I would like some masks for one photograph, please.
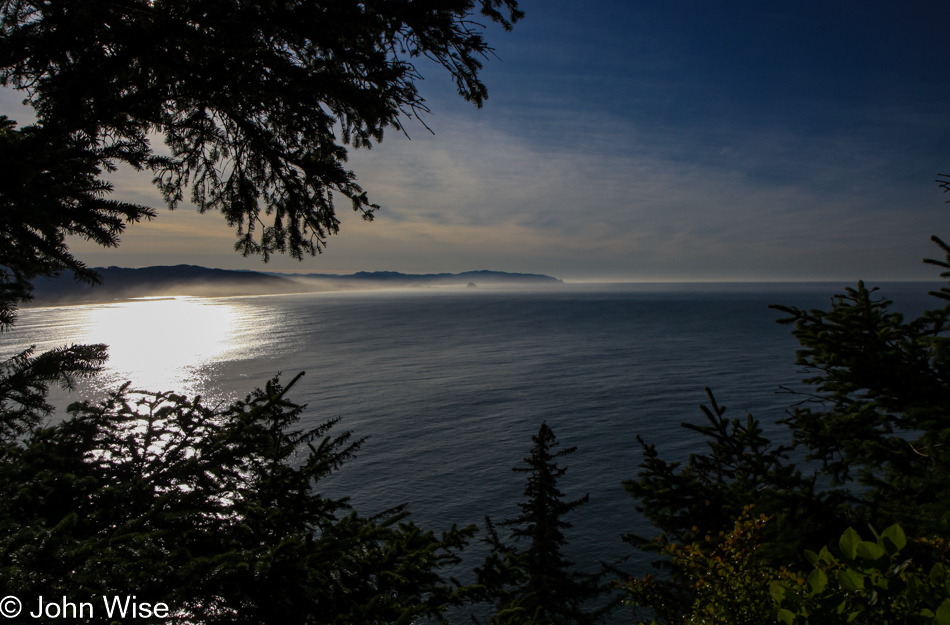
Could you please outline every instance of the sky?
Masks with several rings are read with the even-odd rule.
[[[493,27],[485,35],[496,51],[481,74],[490,96],[480,111],[457,96],[441,68],[420,63],[421,91],[433,112],[424,119],[434,134],[410,120],[409,139],[392,130],[373,150],[352,150],[349,163],[361,185],[381,208],[372,224],[363,221],[340,202],[341,232],[331,237],[325,253],[301,262],[277,256],[266,265],[233,252],[234,235],[219,214],[199,214],[185,206],[127,231],[118,250],[103,250],[77,240],[73,245],[78,257],[91,266],[143,266],[187,263],[219,268],[312,273],[345,273],[383,270],[421,273],[487,270],[542,273],[571,281],[666,281],[917,280],[936,278],[937,272],[920,261],[939,252],[929,239],[932,233],[950,238],[950,207],[934,179],[950,169],[950,4],[933,2],[610,1],[522,0],[526,16],[509,34]],[[121,171],[115,179],[117,199],[162,205],[147,176]],[[18,119],[17,94],[0,93],[0,111]]]

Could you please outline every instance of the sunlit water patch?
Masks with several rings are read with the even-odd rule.
[[[280,327],[279,313],[269,310],[263,319],[259,308],[247,303],[255,298],[229,299],[206,299],[187,297],[147,298],[118,303],[23,310],[18,323],[3,343],[3,355],[7,357],[32,345],[40,352],[65,345],[103,343],[109,346],[109,357],[105,371],[85,389],[83,395],[94,396],[128,381],[136,388],[154,391],[173,390],[187,394],[204,394],[214,387],[213,373],[224,363],[254,358],[268,350],[268,332]]]

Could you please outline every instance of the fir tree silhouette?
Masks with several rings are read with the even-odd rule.
[[[588,501],[589,495],[566,502],[557,482],[566,474],[567,467],[558,466],[558,460],[574,452],[576,447],[558,449],[559,445],[554,432],[543,422],[537,435],[532,437],[533,445],[530,455],[524,459],[525,465],[511,470],[528,474],[523,499],[519,506],[522,514],[498,523],[498,528],[510,528],[510,539],[521,548],[506,544],[500,539],[495,524],[486,516],[488,536],[485,540],[493,547],[483,566],[477,569],[479,581],[496,605],[497,613],[488,621],[493,624],[548,624],[552,625],[594,623],[609,607],[585,612],[585,604],[606,592],[607,588],[599,583],[603,573],[591,574],[576,572],[572,563],[561,552],[567,541],[563,532],[573,525],[564,519],[567,514]]]

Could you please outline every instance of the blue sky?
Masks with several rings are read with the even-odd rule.
[[[81,258],[91,265],[139,266],[185,262],[218,267],[310,272],[377,270],[428,272],[482,269],[545,273],[569,280],[856,280],[927,279],[936,275],[919,260],[935,252],[928,235],[950,235],[950,207],[934,182],[937,172],[950,173],[950,6],[935,2],[683,2],[661,1],[580,3],[561,0],[526,0],[526,17],[510,34],[493,29],[487,34],[499,58],[488,60],[483,76],[490,90],[487,105],[479,111],[453,94],[449,79],[423,63],[421,90],[433,112],[425,121],[436,133],[409,122],[411,141],[393,131],[374,150],[353,152],[350,162],[361,184],[383,208],[374,223],[364,223],[343,208],[341,234],[331,238],[326,253],[302,263],[279,257],[266,266],[231,252],[233,236],[219,216],[181,209],[129,230],[120,249],[106,252],[77,243]],[[123,198],[159,203],[146,179],[122,173],[116,181]],[[4,93],[3,108],[16,99]]]

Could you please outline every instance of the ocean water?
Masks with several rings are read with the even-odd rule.
[[[620,540],[623,532],[651,533],[620,481],[635,477],[642,457],[636,435],[656,444],[666,457],[683,459],[703,446],[680,422],[701,420],[707,385],[732,417],[753,413],[779,441],[785,430],[775,424],[791,401],[779,388],[802,378],[794,363],[796,342],[769,303],[829,309],[830,296],[848,284],[575,285],[527,291],[511,289],[430,289],[208,299],[170,298],[87,306],[24,309],[14,330],[0,335],[0,354],[6,357],[34,343],[39,350],[70,343],[107,342],[112,348],[109,370],[74,393],[54,392],[53,399],[60,407],[76,399],[94,397],[128,379],[138,388],[198,393],[214,404],[241,396],[281,371],[286,381],[301,370],[307,372],[290,393],[293,400],[308,404],[304,426],[339,417],[337,429],[368,437],[358,457],[321,485],[327,495],[348,495],[356,509],[368,515],[405,502],[418,524],[435,530],[516,516],[525,476],[510,470],[522,462],[542,421],[548,423],[563,446],[576,446],[560,488],[569,498],[590,494],[590,502],[567,517],[575,526],[567,552],[581,570],[593,570],[599,562],[631,556],[622,566],[634,574],[647,573],[646,562]],[[939,305],[925,294],[932,284],[883,284],[882,293],[909,315]],[[463,569],[476,565],[480,546],[475,545]]]

